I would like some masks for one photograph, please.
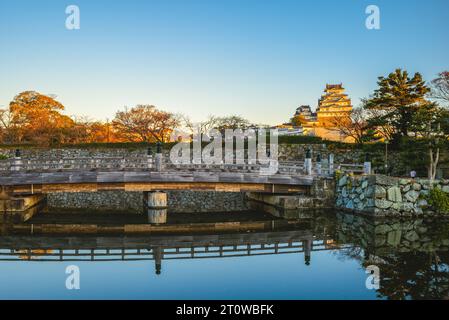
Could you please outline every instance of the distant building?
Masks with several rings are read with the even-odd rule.
[[[299,126],[295,126],[290,123],[283,123],[285,124],[278,125],[274,127],[271,128],[273,129],[277,129],[277,135],[280,136],[298,136],[303,135],[303,128]]]
[[[303,105],[299,107],[296,110],[294,117],[296,117],[300,118],[301,121],[299,122],[304,122],[304,123],[308,122],[312,122],[316,121],[316,117],[317,117],[316,113],[313,113],[309,105]]]
[[[326,84],[325,92],[318,101],[318,105],[315,114],[308,105],[303,105],[297,108],[292,120],[292,124],[302,126],[303,130],[303,134],[318,136],[326,139],[340,141],[352,142],[351,138],[341,136],[341,135],[335,127],[335,118],[344,117],[348,117],[352,109],[351,101],[346,93],[344,93],[345,90],[341,84]]]

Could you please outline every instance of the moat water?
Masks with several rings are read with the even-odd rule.
[[[445,299],[449,298],[449,221],[418,219],[399,219],[377,220],[335,212],[309,214],[299,213],[297,220],[301,222],[289,228],[262,231],[144,236],[102,235],[25,235],[3,230],[0,240],[0,299]],[[23,225],[42,223],[73,223],[74,215],[40,214]],[[271,219],[265,213],[249,212],[240,216],[245,221],[257,221]],[[72,276],[73,266],[79,271],[79,288],[67,289],[67,279]],[[217,215],[210,216],[217,221],[231,222],[238,220],[239,214]],[[183,219],[193,219],[195,224],[198,218],[173,215],[167,223],[178,224],[186,223]],[[125,218],[116,214],[118,223]],[[145,223],[136,216],[135,223]]]

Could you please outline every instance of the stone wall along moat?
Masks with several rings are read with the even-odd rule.
[[[429,204],[427,198],[431,189],[434,187],[439,188],[443,191],[449,193],[449,180],[436,180],[432,182],[427,179],[417,179],[399,178],[380,175],[375,175],[353,176],[347,174],[343,174],[337,178],[336,185],[336,207],[355,212],[371,214],[377,216],[396,215],[413,216],[411,215],[435,214],[434,209]]]

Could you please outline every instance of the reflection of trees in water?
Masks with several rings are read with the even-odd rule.
[[[359,246],[353,246],[349,247],[345,247],[340,250],[335,252],[334,253],[339,261],[347,261],[356,260],[360,262],[361,264],[363,261],[364,253],[365,253],[363,249]]]
[[[341,250],[337,253],[339,260],[358,260],[364,268],[374,264],[380,268],[380,288],[377,292],[379,298],[396,299],[449,299],[449,252],[448,248],[449,224],[443,221],[428,221],[421,219],[387,219],[383,221],[356,216],[338,215],[338,220],[335,237],[341,242],[353,245],[349,248]]]
[[[435,252],[423,253],[425,252],[408,252],[404,253],[396,253],[381,257],[382,261],[376,264],[380,269],[380,288],[377,292],[379,297],[391,299],[443,299],[449,297],[449,257],[448,252],[439,253]],[[364,261],[363,266],[366,267],[372,263]]]
[[[15,252],[19,258],[19,259],[24,260],[32,260],[40,256],[53,253],[53,250],[51,249],[34,249],[32,250],[15,250]]]

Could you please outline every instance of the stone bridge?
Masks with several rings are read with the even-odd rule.
[[[253,160],[235,160],[236,164],[173,163],[161,154],[138,157],[104,157],[49,159],[21,159],[19,151],[14,158],[0,161],[0,185],[3,189],[0,198],[10,210],[24,211],[39,202],[46,194],[55,193],[99,192],[104,191],[143,192],[149,208],[167,208],[167,200],[162,191],[171,190],[184,190],[230,192],[241,192],[257,194],[300,194],[307,195],[320,188],[320,181],[333,178],[334,168],[346,171],[359,172],[363,171],[363,165],[334,165],[332,156],[322,162],[320,158],[314,163],[308,158],[303,162],[272,161],[261,165]],[[152,193],[161,193],[160,197]]]
[[[243,161],[239,164],[175,164],[157,154],[155,158],[151,156],[143,157],[116,157],[45,159],[23,159],[19,156],[12,159],[0,161],[0,185],[7,188],[8,193],[17,194],[28,194],[60,192],[94,192],[110,190],[135,191],[176,190],[198,190],[240,192],[290,193],[304,192],[312,185],[315,178],[332,176],[335,166],[331,160],[317,162],[313,167],[311,161],[299,162],[277,162],[263,165],[247,160]],[[337,169],[343,169],[355,172],[363,170],[361,165],[337,165]],[[267,172],[269,165],[276,167],[275,172]]]

